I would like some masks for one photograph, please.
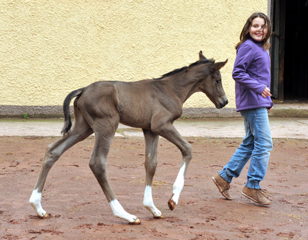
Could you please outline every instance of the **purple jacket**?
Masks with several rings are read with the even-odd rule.
[[[272,101],[270,97],[264,98],[261,95],[265,87],[270,88],[271,79],[270,66],[270,58],[268,53],[263,47],[261,43],[256,42],[250,38],[241,44],[237,50],[237,54],[232,75],[235,82],[236,107],[238,112],[244,110],[264,107],[269,108],[273,105]]]

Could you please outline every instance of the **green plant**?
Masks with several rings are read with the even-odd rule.
[[[29,117],[28,118],[28,113],[25,113],[23,117],[24,119],[28,119]]]

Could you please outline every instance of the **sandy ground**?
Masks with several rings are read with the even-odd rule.
[[[142,225],[131,226],[122,220],[114,217],[105,197],[88,166],[95,138],[91,137],[68,150],[52,168],[47,180],[43,194],[42,204],[45,210],[50,214],[49,218],[41,219],[36,216],[28,201],[38,175],[42,158],[48,145],[60,137],[0,137],[0,239],[154,239],[257,239],[308,239],[308,147],[307,140],[287,139],[274,139],[274,145],[266,177],[261,186],[267,189],[272,200],[271,207],[261,207],[254,204],[240,194],[246,178],[247,168],[243,170],[241,176],[233,181],[231,188],[232,201],[224,200],[210,178],[224,166],[240,143],[241,138],[187,138],[192,145],[194,157],[189,166],[184,187],[179,203],[173,212],[168,209],[167,202],[172,192],[172,187],[181,163],[181,154],[175,146],[163,139],[159,140],[158,156],[159,162],[154,180],[153,195],[156,206],[163,212],[164,219],[153,219],[150,213],[142,205],[145,184],[144,157],[144,143],[142,138],[130,137],[126,138],[118,137],[113,141],[108,160],[108,176],[119,201],[128,212],[138,216]]]

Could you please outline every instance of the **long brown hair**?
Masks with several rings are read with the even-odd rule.
[[[270,44],[269,39],[271,37],[272,33],[272,28],[270,20],[264,13],[260,12],[255,12],[248,18],[244,26],[240,35],[240,40],[235,47],[235,49],[239,49],[237,48],[250,37],[249,31],[253,21],[255,18],[259,17],[264,19],[265,25],[267,28],[268,29],[267,34],[262,42],[263,42],[263,47],[266,51],[267,50],[270,48]]]

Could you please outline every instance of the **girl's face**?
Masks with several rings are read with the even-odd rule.
[[[250,36],[256,41],[261,41],[266,37],[268,30],[267,25],[265,25],[265,20],[263,18],[257,17],[255,18],[254,18],[250,27],[249,32]]]

